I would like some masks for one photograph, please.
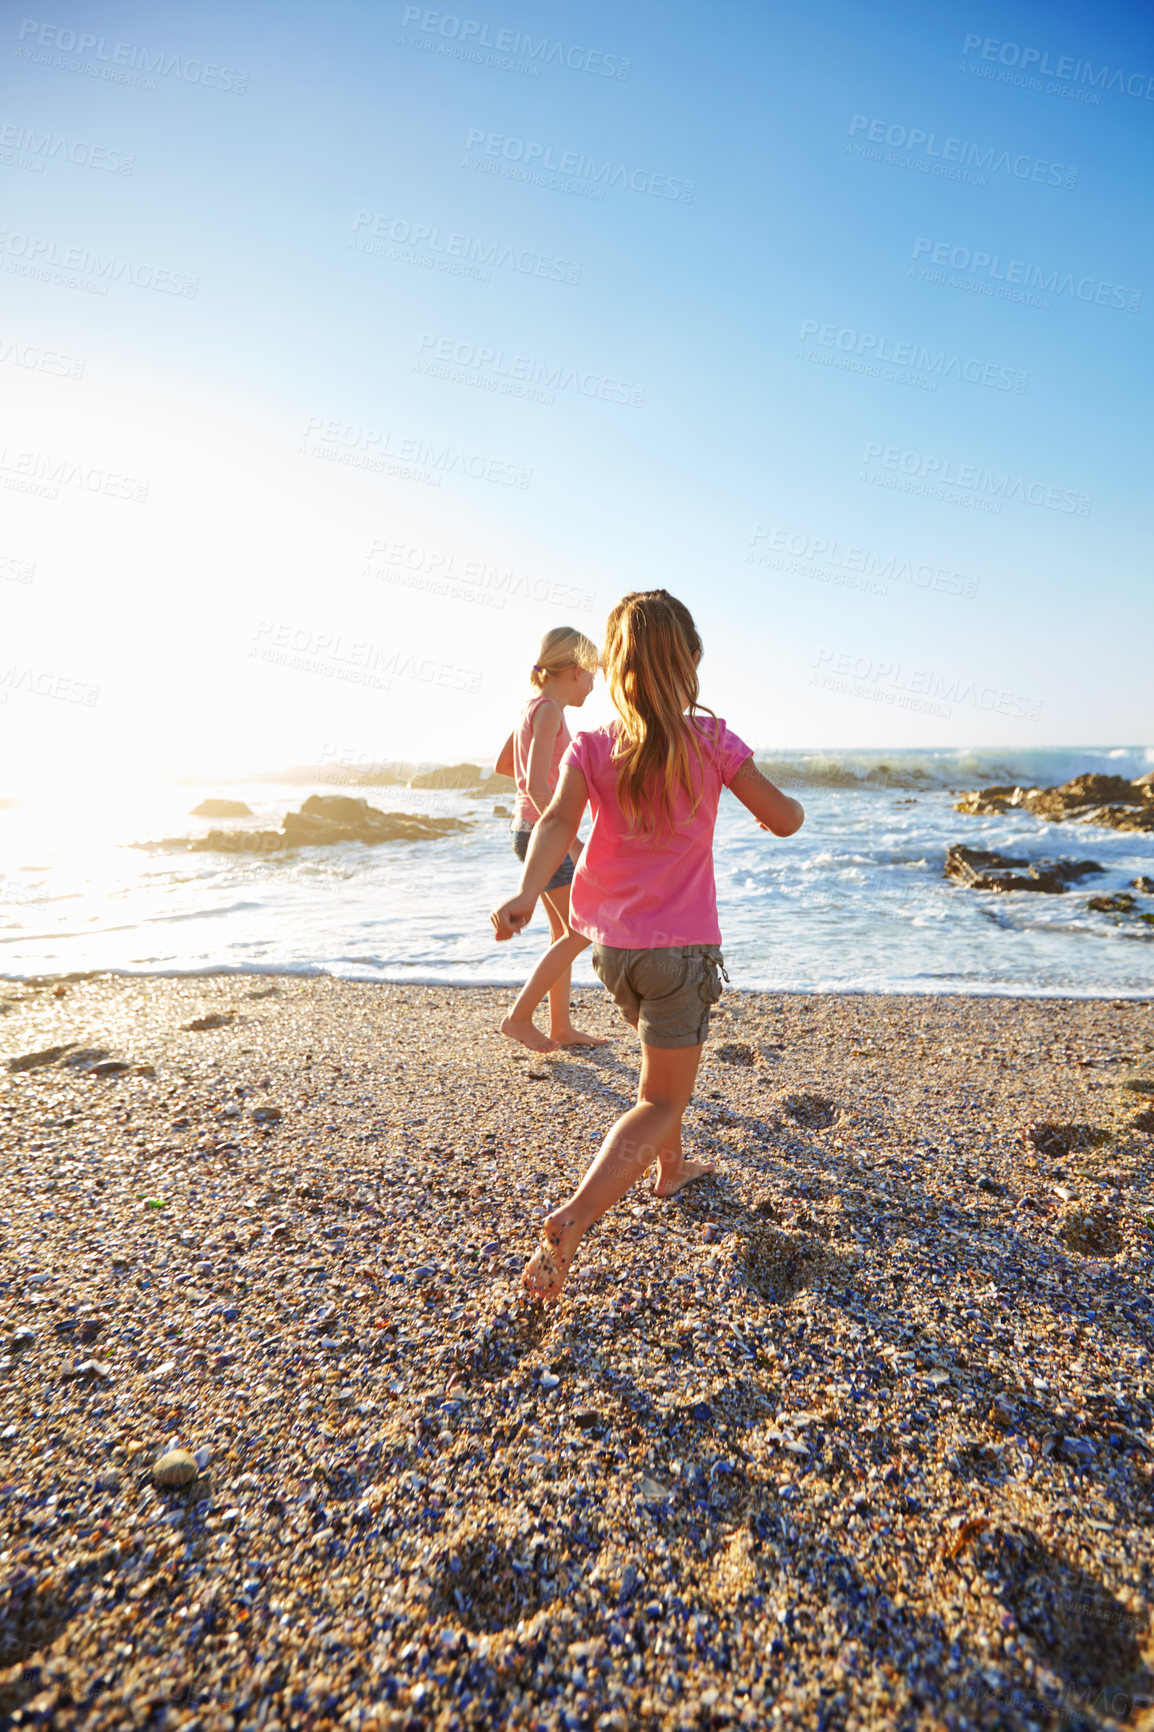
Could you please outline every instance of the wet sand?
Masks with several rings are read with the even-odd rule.
[[[1154,1011],[1149,1003],[726,994],[686,1124],[686,1152],[717,1159],[720,1173],[663,1202],[640,1186],[586,1238],[564,1297],[548,1308],[524,1300],[518,1282],[544,1210],[569,1189],[636,1088],[637,1042],[600,992],[576,993],[576,1021],[614,1040],[608,1048],[532,1056],[495,1033],[508,992],[250,977],[100,978],[0,985],[0,1159],[0,1723],[62,1727],[601,1727],[1040,1727],[1150,1724],[1154,1457],[1150,1354],[1154,1305]],[[188,1485],[158,1486],[151,1465],[169,1445],[195,1453]]]

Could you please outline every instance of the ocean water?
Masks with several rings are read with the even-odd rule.
[[[1025,812],[981,820],[953,811],[954,790],[997,782],[1048,785],[1089,769],[1134,776],[1154,766],[1154,748],[1068,749],[1037,752],[758,753],[758,761],[804,800],[808,822],[796,837],[782,840],[761,832],[732,796],[723,796],[714,850],[726,964],[735,987],[797,991],[1144,996],[1154,991],[1154,924],[1089,911],[1088,896],[1125,888],[1139,873],[1154,876],[1154,837],[1037,820]],[[202,798],[222,795],[249,803],[254,827],[273,827],[311,792],[335,792],[333,784],[252,783],[117,789],[30,799],[0,810],[0,978],[96,971],[142,974],[269,972],[389,981],[519,984],[549,940],[543,913],[517,941],[496,945],[488,911],[515,890],[519,871],[494,800],[392,787],[348,789],[382,808],[471,818],[471,829],[427,843],[309,849],[277,857],[194,853],[162,844],[165,837],[201,835],[221,823],[188,816]],[[1105,872],[1064,895],[974,893],[942,878],[945,849],[955,840],[1026,856],[1094,858]],[[586,956],[573,972],[577,982],[595,983]],[[1154,896],[1138,905],[1154,914]]]

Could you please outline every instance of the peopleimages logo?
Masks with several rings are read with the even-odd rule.
[[[156,90],[156,77],[173,76],[182,81],[241,94],[247,87],[247,73],[160,50],[149,50],[134,44],[24,18],[19,27],[16,57],[121,83],[142,84],[137,74],[145,74],[144,88]],[[71,63],[63,57],[75,56]]]
[[[13,662],[7,665],[0,663],[0,702],[7,702],[13,692],[24,692],[29,695],[94,707],[98,702],[100,688],[53,672],[35,669],[30,665]]]
[[[191,299],[197,296],[200,280],[141,261],[97,253],[86,247],[62,245],[53,238],[0,230],[0,268],[49,280],[68,281],[95,293],[106,294],[108,282],[128,282],[137,287]]]
[[[897,475],[945,489],[955,488],[999,502],[1016,501],[1033,506],[1085,517],[1089,515],[1093,501],[1091,496],[1041,481],[1027,481],[1024,477],[995,472],[978,464],[958,464],[954,460],[870,442],[865,445],[862,462],[868,467],[873,463]]]
[[[7,489],[52,499],[58,498],[60,486],[135,503],[147,503],[150,483],[102,467],[42,452],[12,449],[0,444],[0,483]]]
[[[22,343],[0,336],[0,363],[13,365],[26,369],[79,380],[83,378],[87,364],[86,359],[31,344]]]
[[[998,283],[1048,295],[1069,295],[1071,299],[1135,313],[1140,309],[1143,291],[1118,285],[1088,276],[1079,277],[1070,271],[1014,259],[1002,260],[1000,254],[922,237],[915,239],[912,258],[959,273],[967,273],[989,285]],[[921,274],[914,266],[909,275]],[[992,285],[985,292],[994,293]]]
[[[980,60],[1041,77],[1052,77],[1079,85],[1088,85],[1102,91],[1115,90],[1136,99],[1154,100],[1154,76],[1143,73],[1129,72],[1104,64],[1095,69],[1091,63],[1067,56],[1055,56],[1051,65],[1051,51],[967,33],[962,48],[963,59],[974,53]]]
[[[617,56],[543,37],[537,38],[516,28],[505,28],[408,4],[403,11],[402,27],[415,26],[419,31],[444,43],[459,45],[458,57],[485,61],[482,50],[531,63],[534,74],[543,65],[554,65],[618,80],[629,79],[632,61]]]
[[[986,173],[998,173],[1044,185],[1072,188],[1077,182],[1079,169],[1023,153],[1015,153],[993,146],[982,146],[948,135],[939,140],[936,133],[855,115],[850,120],[849,135],[852,140],[861,132],[871,144],[884,144],[892,150],[905,150],[912,159],[924,158]]]
[[[39,132],[32,127],[16,123],[0,125],[0,145],[5,153],[12,153],[27,158],[26,162],[13,162],[5,155],[10,166],[33,166],[37,172],[42,172],[44,163],[51,160],[64,161],[104,172],[132,175],[135,167],[135,154],[47,131]]]
[[[506,597],[537,601],[556,608],[578,608],[589,613],[595,604],[596,591],[542,578],[513,568],[491,564],[484,560],[399,539],[375,539],[368,551],[363,575],[379,582],[412,581],[412,586],[450,594],[450,586],[471,586],[476,590],[490,592],[497,605],[503,607]]]
[[[892,340],[886,336],[808,319],[801,324],[798,340],[803,343],[812,338],[823,347],[836,353],[829,358],[833,361],[839,356],[853,357],[866,363],[861,370],[876,376],[892,377],[878,363],[898,369],[911,369],[917,375],[933,375],[933,380],[951,378],[997,390],[1025,394],[1029,376],[1025,372],[974,358],[932,350],[923,344]]]
[[[480,168],[489,158],[516,169],[520,178],[532,180],[549,174],[560,175],[573,184],[587,186],[592,196],[601,197],[603,188],[610,186],[668,200],[693,201],[695,183],[610,159],[603,160],[574,150],[561,151],[552,145],[473,128],[468,132],[466,144],[466,166]]]
[[[556,393],[568,391],[579,396],[632,407],[644,406],[645,386],[562,363],[545,362],[531,356],[511,354],[500,348],[426,334],[420,340],[415,371],[484,389],[552,404]]]
[[[865,654],[824,647],[819,650],[808,684],[836,693],[949,718],[954,704],[966,704],[979,711],[1033,721],[1040,718],[1043,700],[984,684],[963,676],[891,662]]]
[[[389,692],[393,678],[408,678],[417,683],[476,694],[482,688],[483,672],[415,654],[411,649],[373,643],[366,640],[345,641],[339,633],[314,631],[288,622],[261,620],[248,652],[250,658]]]
[[[776,526],[756,525],[745,562],[856,589],[862,588],[881,595],[887,594],[889,582],[903,582],[917,588],[972,598],[977,595],[978,579],[955,571],[887,553],[880,553],[863,545],[844,543],[835,537],[813,535]]]
[[[479,238],[433,225],[361,210],[356,212],[353,223],[354,241],[349,243],[354,249],[488,281],[492,269],[508,269],[520,275],[572,285],[579,284],[583,266],[534,249]]]
[[[444,474],[454,474],[526,490],[530,485],[534,471],[501,459],[418,438],[403,437],[386,430],[323,416],[310,416],[300,454],[375,473],[386,473],[439,486]]]

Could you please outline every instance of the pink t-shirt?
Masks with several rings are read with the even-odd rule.
[[[720,793],[752,751],[722,720],[701,715],[695,722],[702,735],[704,784],[697,812],[690,817],[691,799],[683,789],[674,803],[673,825],[653,834],[631,832],[617,799],[617,771],[611,761],[616,725],[578,734],[561,759],[561,769],[571,764],[585,776],[592,812],[592,830],[575,870],[570,897],[571,925],[595,942],[618,948],[659,948],[695,944],[720,944],[712,845]]]
[[[515,800],[514,827],[534,826],[540,814],[528,794],[528,771],[534,718],[541,704],[546,701],[545,694],[540,694],[526,704],[514,734],[514,773],[517,790]],[[561,758],[572,739],[562,709],[560,726],[556,738],[548,774],[548,785],[551,793],[555,792],[558,779]]]

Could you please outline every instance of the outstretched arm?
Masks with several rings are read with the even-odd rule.
[[[540,704],[533,718],[529,756],[526,771],[527,793],[539,814],[543,814],[549,805],[553,794],[548,781],[554,748],[563,719],[560,708],[549,699]]]
[[[520,891],[491,914],[497,941],[513,937],[528,924],[537,900],[573,843],[588,799],[588,788],[583,772],[568,764],[562,771],[556,793],[534,828],[524,866]]]
[[[787,837],[797,832],[804,822],[805,814],[801,803],[778,788],[756,768],[750,756],[742,763],[730,784],[731,791],[751,813],[762,827],[780,837]]]
[[[514,747],[514,736],[511,732],[508,738],[495,760],[493,773],[512,778],[515,772]]]

